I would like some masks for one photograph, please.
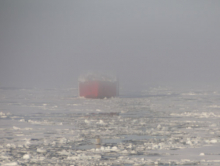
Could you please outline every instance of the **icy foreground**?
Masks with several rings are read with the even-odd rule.
[[[175,91],[163,89],[154,89],[145,92],[138,96],[122,96],[118,98],[106,99],[89,99],[77,98],[77,89],[67,89],[63,90],[53,89],[44,90],[34,89],[12,89],[0,88],[0,165],[106,165],[215,165],[220,165],[220,105],[219,103],[220,93],[212,91]]]

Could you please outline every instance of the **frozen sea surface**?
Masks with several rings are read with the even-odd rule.
[[[200,90],[176,90],[156,88],[134,95],[122,95],[118,98],[104,99],[86,99],[77,97],[77,89],[30,89],[0,88],[0,165],[220,165],[220,92],[216,91]]]

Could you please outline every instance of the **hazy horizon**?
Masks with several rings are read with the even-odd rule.
[[[75,88],[77,84],[78,78],[82,72],[89,71],[109,71],[115,73],[120,80],[120,85],[129,88],[144,88],[150,86],[160,85],[181,86],[211,86],[220,84],[220,78],[218,72],[220,68],[219,62],[220,58],[219,54],[220,50],[220,24],[219,20],[220,14],[220,1],[216,0],[208,1],[204,0],[186,1],[177,1],[173,0],[161,1],[134,1],[126,0],[100,1],[96,0],[92,1],[85,0],[79,1],[64,0],[64,1],[53,0],[43,1],[13,0],[9,1],[5,0],[0,0],[0,87],[29,87],[52,88]]]

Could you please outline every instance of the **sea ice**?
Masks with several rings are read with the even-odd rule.
[[[30,159],[30,155],[29,154],[25,154],[23,157],[23,159],[28,160],[26,159]]]
[[[147,91],[141,96],[123,96],[116,98],[101,100],[83,99],[69,96],[77,96],[77,90],[73,89],[61,90],[57,89],[46,91],[33,89],[26,91],[15,90],[12,92],[3,91],[7,98],[2,98],[1,108],[5,108],[0,111],[0,165],[33,165],[54,165],[142,165],[195,165],[200,163],[208,165],[220,165],[219,159],[220,135],[219,93],[190,91],[190,93],[183,91],[175,91],[160,88]],[[100,143],[95,142],[99,135]],[[19,97],[22,91],[23,98]]]
[[[11,163],[6,163],[3,165],[8,166],[14,166],[18,165],[17,162],[9,162]]]

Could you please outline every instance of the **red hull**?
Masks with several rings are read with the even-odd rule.
[[[117,96],[118,92],[118,86],[117,82],[99,81],[86,81],[84,82],[79,82],[79,96],[87,98],[105,98],[113,97]]]

